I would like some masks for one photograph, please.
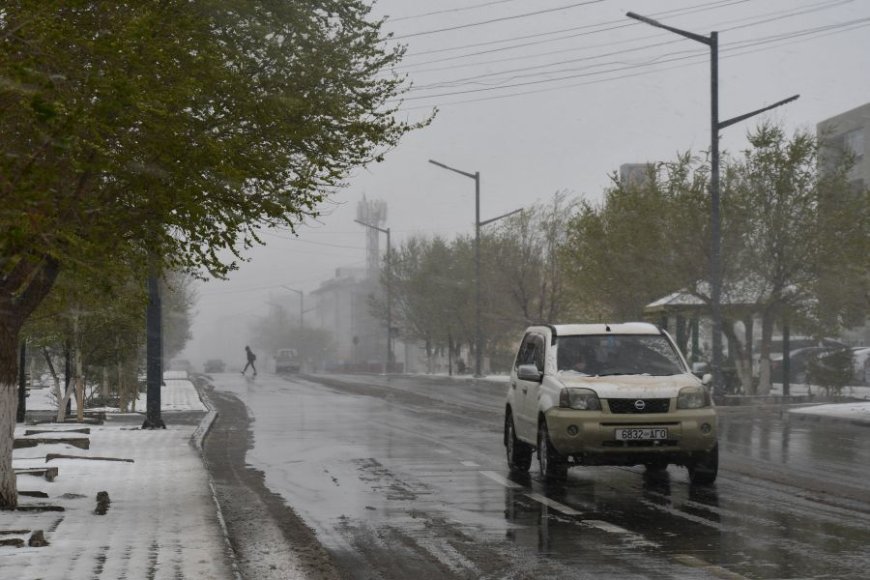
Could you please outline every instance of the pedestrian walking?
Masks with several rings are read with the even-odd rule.
[[[247,344],[245,347],[247,362],[241,374],[245,374],[249,366],[253,371],[253,376],[257,376],[257,372],[254,363],[256,359],[256,356],[250,348]]]

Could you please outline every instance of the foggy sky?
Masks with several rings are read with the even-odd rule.
[[[439,112],[432,126],[408,135],[383,163],[356,171],[344,189],[321,207],[323,217],[299,228],[299,238],[280,231],[266,233],[267,246],[250,252],[251,261],[225,281],[201,285],[193,339],[185,355],[199,363],[212,356],[242,361],[248,321],[267,312],[267,301],[283,300],[294,313],[299,299],[282,284],[309,293],[341,266],[365,266],[365,231],[353,221],[361,196],[387,201],[394,246],[413,234],[453,236],[474,231],[474,181],[427,163],[430,158],[468,172],[481,172],[481,216],[483,220],[544,200],[560,189],[597,201],[611,174],[623,163],[670,160],[684,150],[703,151],[709,147],[710,101],[709,49],[704,45],[624,17],[630,10],[700,35],[719,31],[720,119],[725,120],[800,93],[800,99],[764,116],[788,127],[815,130],[816,122],[870,102],[870,2],[837,0],[609,0],[535,15],[512,17],[581,3],[570,0],[380,0],[373,13],[391,16],[385,28],[409,48],[399,73],[408,75],[416,88],[407,94],[402,111],[408,120],[421,120],[437,105]],[[722,148],[736,153],[746,146],[745,134],[759,122],[759,117],[723,130]],[[529,45],[512,50],[495,50],[520,43]],[[424,88],[442,82],[438,91]]]

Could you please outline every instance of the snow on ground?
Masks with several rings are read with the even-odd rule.
[[[25,429],[62,430],[88,426],[91,435],[68,433],[68,437],[90,437],[90,449],[84,450],[60,442],[13,451],[14,468],[57,466],[59,473],[55,481],[24,474],[18,475],[18,490],[48,492],[48,500],[20,496],[20,506],[46,504],[64,507],[64,512],[0,512],[0,531],[42,529],[51,545],[44,547],[0,547],[0,569],[4,578],[33,578],[74,580],[89,578],[150,578],[161,579],[232,578],[234,574],[227,553],[227,545],[218,517],[208,476],[198,451],[189,443],[197,425],[174,425],[170,414],[164,416],[167,429],[141,430],[141,415],[109,415],[104,425],[52,424],[16,426],[15,438],[24,438]],[[190,380],[168,380],[162,391],[162,410],[205,410]],[[28,410],[54,409],[47,389],[34,389],[28,399]],[[130,459],[134,462],[72,459],[46,460],[46,453]],[[95,515],[96,493],[106,490],[112,502],[105,515]],[[2,536],[28,538],[29,532]],[[34,437],[57,438],[64,435],[54,433]],[[144,399],[137,408],[145,409]]]
[[[788,410],[790,413],[803,417],[816,417],[831,420],[842,420],[870,424],[870,387],[864,386],[847,386],[841,392],[841,396],[860,399],[864,401],[857,401],[838,403],[815,404]],[[825,396],[825,391],[819,387],[804,384],[790,385],[789,391],[791,395],[808,395]],[[771,391],[771,395],[782,395],[782,384],[774,384]]]
[[[792,409],[789,411],[791,414],[806,417],[812,416],[820,418],[850,421],[870,425],[870,402],[848,402],[846,403],[822,404]]]
[[[161,387],[161,411],[208,411],[200,399],[196,390],[185,372],[167,371],[164,375],[165,386]],[[31,388],[26,403],[27,411],[42,411],[49,410],[56,411],[57,407],[55,399],[49,387]],[[135,406],[138,411],[145,412],[147,397],[145,392],[139,394]],[[118,408],[99,408],[94,410],[103,410],[109,412],[117,412]],[[76,403],[73,399],[73,409]]]

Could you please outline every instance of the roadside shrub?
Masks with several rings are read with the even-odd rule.
[[[847,349],[839,349],[821,357],[817,357],[810,360],[807,367],[807,379],[810,384],[817,385],[825,390],[826,395],[841,395],[842,389],[850,383],[853,373],[851,351]]]

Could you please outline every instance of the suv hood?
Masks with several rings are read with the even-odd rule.
[[[695,375],[687,374],[667,376],[625,375],[604,376],[600,377],[566,373],[560,373],[559,380],[565,387],[582,387],[594,390],[600,398],[676,398],[680,390],[685,387],[696,387],[702,385]]]

